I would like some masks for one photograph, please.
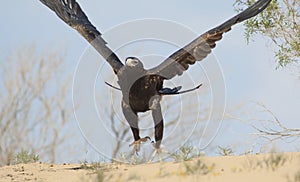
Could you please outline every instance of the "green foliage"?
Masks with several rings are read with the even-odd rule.
[[[300,0],[286,0],[280,1],[276,0],[272,0],[268,8],[264,11],[255,17],[248,20],[244,23],[245,27],[245,37],[248,42],[255,34],[260,34],[271,39],[272,43],[276,46],[275,55],[279,66],[282,67],[286,66],[291,63],[299,63],[300,51]],[[255,0],[236,0],[235,7],[237,11],[241,11],[255,2]]]
[[[97,173],[96,180],[94,181],[99,182],[103,182],[104,180],[104,174],[103,170],[99,169],[98,171],[97,169]]]
[[[81,169],[86,170],[90,170],[91,172],[91,174],[96,174],[96,176],[92,181],[98,182],[103,182],[105,177],[104,174],[105,169],[106,171],[106,167],[103,163],[103,165],[99,162],[93,162],[89,163],[85,160],[80,162],[80,167],[77,168],[73,168],[77,170]],[[86,180],[88,179],[83,179],[80,181],[88,181]],[[91,181],[92,180],[88,180],[89,181]]]
[[[180,146],[179,150],[172,154],[171,156],[176,162],[183,161],[187,161],[200,156],[198,150],[193,147],[189,145],[185,145],[181,147]]]
[[[147,158],[143,155],[133,155],[129,153],[121,153],[118,158],[118,159],[115,160],[115,162],[117,161],[122,163],[126,163],[131,165],[135,165],[142,164],[147,162],[146,159]]]
[[[209,166],[202,161],[200,160],[196,160],[198,161],[194,164],[192,164],[184,163],[185,168],[185,172],[186,174],[195,175],[195,174],[198,175],[207,175],[207,174],[212,172],[213,171],[215,166],[214,164],[210,166]]]
[[[39,156],[34,153],[31,153],[27,151],[23,151],[23,149],[21,152],[15,155],[14,162],[16,164],[24,164],[37,162],[39,160]]]
[[[287,160],[285,156],[282,154],[271,154],[271,156],[267,158],[266,158],[263,160],[265,165],[267,168],[272,170],[273,171],[274,171],[285,164]]]
[[[219,151],[218,152],[219,155],[224,156],[229,156],[234,154],[234,153],[231,147],[224,147],[218,146]]]
[[[93,162],[89,164],[86,160],[82,162],[80,162],[81,166],[80,167],[81,169],[92,170],[96,171],[103,168],[103,167],[100,162]]]
[[[255,170],[266,169],[270,170],[275,171],[279,168],[285,165],[287,161],[287,158],[282,154],[277,154],[273,153],[269,156],[264,158],[265,159],[259,160],[249,160],[245,166],[244,164],[244,168],[250,171]]]

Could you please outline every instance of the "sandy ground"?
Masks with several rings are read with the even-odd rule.
[[[300,153],[286,153],[284,154],[263,154],[257,155],[235,156],[209,157],[202,157],[185,162],[166,162],[136,165],[116,164],[89,164],[85,166],[78,164],[65,164],[57,165],[41,163],[21,164],[9,166],[0,167],[0,182],[11,181],[64,181],[68,182],[93,181],[151,181],[155,182],[170,181],[203,181],[224,182],[228,181],[232,182],[236,181],[241,182],[256,182],[260,181],[267,182],[300,182]]]

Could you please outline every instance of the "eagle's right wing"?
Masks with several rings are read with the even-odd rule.
[[[192,65],[197,61],[201,61],[210,54],[213,48],[215,48],[217,41],[221,40],[224,33],[230,31],[232,26],[243,21],[255,16],[262,11],[269,5],[272,0],[259,0],[242,12],[228,20],[222,24],[206,32],[184,47],[184,48],[180,49],[167,58],[166,60],[156,67],[149,70],[149,74],[155,74],[160,76],[164,79],[170,79],[178,75],[182,75],[184,71],[188,69],[190,65]]]
[[[117,73],[123,65],[119,58],[115,54],[111,49],[106,46],[107,43],[105,41],[101,36],[101,34],[91,23],[88,18],[82,10],[79,5],[75,0],[39,0],[57,14],[57,16],[70,26],[79,32],[107,61],[112,67],[115,73]]]

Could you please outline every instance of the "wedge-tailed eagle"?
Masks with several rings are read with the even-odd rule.
[[[163,120],[160,102],[163,95],[170,94],[178,94],[180,87],[170,88],[164,88],[163,84],[165,80],[169,80],[176,76],[179,76],[192,65],[199,61],[203,60],[216,46],[216,42],[222,39],[223,34],[231,30],[231,27],[236,24],[255,16],[266,8],[270,4],[271,0],[259,0],[247,9],[218,26],[204,33],[184,47],[178,50],[170,56],[158,66],[148,70],[144,69],[143,63],[137,57],[127,57],[124,64],[117,56],[107,45],[106,41],[101,36],[101,34],[90,21],[79,5],[75,0],[39,0],[45,5],[55,12],[57,16],[74,29],[78,31],[99,53],[111,66],[118,79],[118,83],[123,95],[121,106],[124,115],[129,124],[133,134],[134,140],[133,144],[135,151],[139,151],[141,142],[147,141],[150,137],[141,138],[139,133],[138,122],[138,113],[151,110],[155,126],[155,142],[154,147],[159,150],[163,136],[164,121]]]

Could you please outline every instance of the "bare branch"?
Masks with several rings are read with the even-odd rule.
[[[72,107],[70,107],[67,96],[68,92],[67,80],[63,79],[61,74],[59,81],[55,79],[60,68],[64,62],[62,58],[56,51],[52,52],[47,51],[44,55],[38,55],[34,46],[24,47],[10,56],[2,67],[0,73],[2,73],[1,82],[4,84],[0,86],[0,109],[1,107],[0,116],[0,165],[12,163],[14,155],[23,150],[32,151],[38,151],[41,158],[55,162],[57,147],[62,144],[65,138],[61,131],[66,125],[70,118],[72,111]]]

